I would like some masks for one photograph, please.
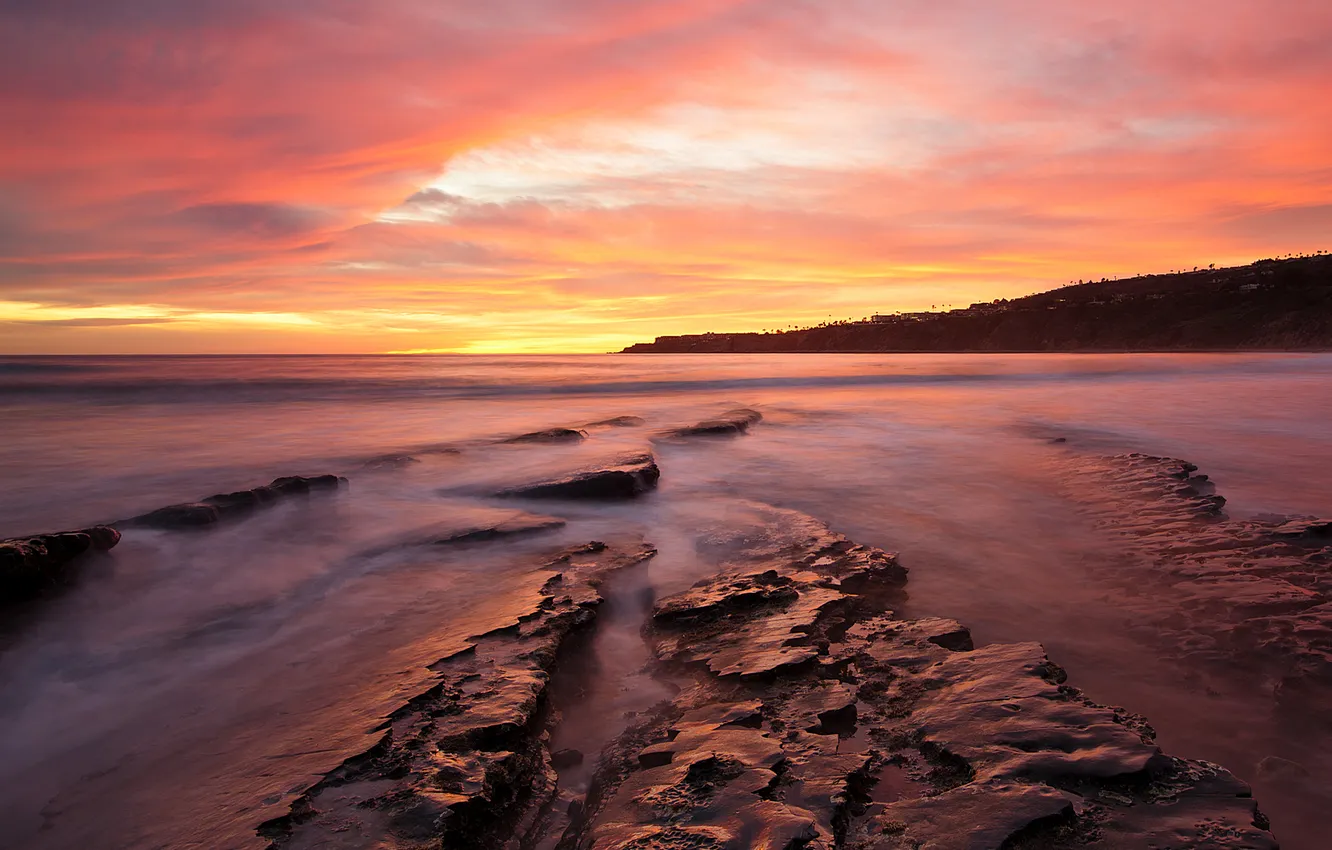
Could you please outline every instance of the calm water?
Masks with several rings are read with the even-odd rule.
[[[135,531],[74,589],[8,631],[0,646],[0,832],[10,847],[254,846],[253,825],[283,812],[291,794],[368,742],[378,719],[422,686],[430,662],[512,616],[545,576],[531,572],[534,555],[560,542],[641,534],[662,550],[643,580],[660,593],[686,585],[706,569],[693,546],[700,529],[750,500],[803,510],[861,542],[899,551],[911,571],[911,614],[940,614],[970,623],[980,641],[1041,640],[1091,696],[1149,714],[1171,753],[1219,761],[1254,782],[1254,765],[1266,755],[1297,756],[1313,774],[1304,788],[1255,785],[1285,847],[1312,850],[1332,795],[1332,747],[1285,731],[1254,682],[1212,683],[1207,693],[1169,658],[1124,636],[1113,589],[1099,585],[1082,566],[1107,544],[1086,528],[1050,472],[1051,436],[1065,436],[1074,452],[1139,450],[1188,458],[1213,477],[1232,514],[1331,514],[1332,355],[803,356],[0,358],[0,537],[77,527],[294,474],[346,473],[351,489],[335,497],[285,505],[201,535]],[[742,404],[762,409],[766,419],[744,439],[657,447],[663,478],[660,492],[631,506],[542,506],[570,522],[555,536],[436,554],[364,554],[424,526],[467,526],[515,511],[488,493],[648,445],[651,432]],[[601,428],[581,445],[493,446],[496,437],[632,414],[648,420],[643,428]],[[622,613],[601,643],[613,675],[633,675],[637,620]],[[399,472],[362,472],[366,457],[416,451],[424,462]]]

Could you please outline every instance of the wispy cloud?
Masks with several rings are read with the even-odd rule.
[[[602,350],[659,333],[761,327],[1019,294],[1067,281],[1323,248],[1332,178],[1331,6],[1302,0],[1081,4],[1041,1],[702,0],[452,0],[266,0],[49,0],[5,3],[0,16],[0,296],[0,350]]]

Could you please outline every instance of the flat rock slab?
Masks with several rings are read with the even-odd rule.
[[[596,588],[608,574],[645,561],[655,553],[641,544],[615,545],[592,543],[564,551],[539,565],[550,574],[533,608],[510,625],[472,638],[470,647],[433,664],[439,682],[392,714],[383,724],[384,736],[371,750],[350,759],[308,788],[287,814],[258,827],[274,848],[373,847],[382,850],[435,847],[502,847],[556,799],[555,770],[546,730],[548,687],[565,644],[591,625],[603,600]]]
[[[560,789],[545,702],[563,647],[593,623],[601,600],[596,585],[607,572],[648,557],[650,551],[591,543],[545,564],[551,574],[532,610],[509,625],[471,639],[471,647],[434,665],[440,683],[389,717],[381,743],[314,784],[286,816],[262,827],[275,848],[372,847],[387,850],[432,847],[651,850],[842,848],[849,850],[1058,850],[1062,848],[1275,848],[1246,785],[1220,767],[1161,754],[1143,717],[1088,701],[1037,643],[1003,644],[974,649],[967,629],[947,619],[898,620],[891,608],[904,598],[905,570],[890,553],[855,544],[802,514],[769,508],[770,535],[742,535],[743,544],[718,539],[718,573],[682,593],[658,600],[644,631],[659,677],[672,684],[672,696],[635,720],[602,751],[585,797]]]
[[[560,518],[517,511],[493,512],[499,515],[470,522],[446,521],[435,523],[384,539],[360,553],[361,557],[372,557],[398,549],[427,546],[458,546],[527,537],[557,530],[566,526],[566,521]]]
[[[582,427],[586,428],[607,427],[618,428],[639,427],[645,424],[645,420],[641,417],[630,415],[624,415],[588,423]]]
[[[556,499],[587,501],[613,501],[634,499],[656,488],[660,475],[660,469],[651,455],[636,455],[620,459],[604,467],[579,471],[561,478],[506,489],[495,495],[503,498]]]
[[[894,803],[877,814],[873,824],[882,836],[870,846],[887,850],[995,850],[1004,846],[1009,839],[1034,825],[1052,821],[1071,820],[1074,815],[1073,796],[1046,786],[991,781],[974,783],[951,790],[937,796]]]
[[[740,408],[728,411],[715,418],[661,432],[660,437],[671,439],[681,439],[699,437],[734,437],[747,433],[751,426],[762,420],[762,413],[748,408]]]
[[[194,502],[169,506],[114,524],[118,526],[172,530],[197,529],[212,526],[223,520],[240,518],[258,509],[270,506],[282,499],[319,492],[336,491],[347,486],[347,478],[328,474],[308,477],[296,476],[279,477],[267,485],[237,492],[216,494]]]
[[[1066,673],[1035,643],[973,647],[969,632],[954,620],[895,620],[889,607],[900,595],[905,573],[887,553],[858,546],[825,530],[733,553],[722,574],[657,603],[648,636],[659,659],[690,683],[651,720],[604,756],[589,809],[567,838],[570,847],[818,847],[986,850],[1102,846],[1087,839],[1110,830],[1143,838],[1140,848],[1186,833],[1201,847],[1202,827],[1180,833],[1179,812],[1189,811],[1197,823],[1225,823],[1229,831],[1217,848],[1267,847],[1271,841],[1245,785],[1216,767],[1169,758],[1158,751],[1145,720],[1120,709],[1097,705],[1066,684]]]
[[[1132,589],[1135,612],[1165,651],[1187,656],[1199,663],[1248,668],[1269,682],[1282,700],[1308,698],[1321,703],[1332,690],[1332,653],[1325,636],[1332,633],[1332,530],[1332,520],[1308,518],[1231,519],[1221,508],[1225,500],[1212,493],[1213,485],[1193,464],[1177,459],[1136,453],[1098,458],[1081,457],[1066,461],[1069,493],[1106,532],[1123,542],[1123,553],[1104,573],[1107,579]]]
[[[578,443],[587,438],[587,434],[584,430],[565,428],[555,428],[529,433],[498,441],[503,444],[545,444]]]

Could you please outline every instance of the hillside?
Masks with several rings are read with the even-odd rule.
[[[1332,254],[1279,260],[1261,260],[1250,265],[1073,285],[1021,298],[991,302],[953,311],[880,316],[871,321],[839,322],[785,332],[665,336],[623,349],[629,353],[723,353],[892,351],[909,352],[984,351],[994,352],[1325,349],[1332,348]]]

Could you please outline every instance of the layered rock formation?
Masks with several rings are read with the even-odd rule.
[[[1080,486],[1071,494],[1118,543],[1119,557],[1108,567],[1108,578],[1134,587],[1132,617],[1145,635],[1171,635],[1170,650],[1191,663],[1235,665],[1250,669],[1284,699],[1322,699],[1332,694],[1332,521],[1307,517],[1240,520],[1225,515],[1225,501],[1194,465],[1174,458],[1129,454],[1103,458],[1073,458],[1065,462]]]
[[[226,519],[238,518],[288,497],[323,491],[334,491],[347,485],[347,479],[336,475],[328,474],[310,477],[292,476],[278,478],[269,484],[247,490],[213,495],[195,502],[172,505],[117,523],[118,526],[174,530],[207,527]]]
[[[623,500],[632,499],[656,488],[661,473],[652,455],[643,454],[621,458],[609,465],[579,471],[560,478],[507,489],[496,494],[503,498],[589,500]]]
[[[576,443],[586,439],[587,435],[585,431],[567,428],[553,428],[541,431],[529,433],[501,440],[500,443],[511,444],[538,443],[546,444],[557,443]]]
[[[442,522],[419,528],[383,541],[361,552],[360,557],[372,557],[397,549],[422,546],[449,546],[488,542],[530,536],[563,528],[566,524],[565,520],[555,517],[519,512],[513,512],[490,520],[468,524],[460,524],[456,522]]]
[[[515,624],[476,638],[472,648],[435,664],[440,682],[388,719],[382,741],[313,785],[287,815],[260,828],[276,848],[318,847],[698,850],[702,848],[912,848],[1004,850],[1023,848],[1276,848],[1247,787],[1219,766],[1167,757],[1155,746],[1148,722],[1121,709],[1097,705],[1066,684],[1066,676],[1037,643],[975,647],[965,627],[948,619],[898,620],[891,607],[903,598],[906,571],[891,554],[855,544],[797,513],[761,508],[783,532],[722,541],[718,573],[689,589],[656,602],[644,631],[658,676],[676,693],[607,744],[586,796],[561,789],[558,774],[584,754],[551,753],[549,729],[560,718],[548,710],[549,685],[601,604],[597,586],[610,572],[643,562],[651,548],[594,543],[556,556],[539,603]]]
[[[654,551],[640,544],[612,546],[596,542],[560,553],[541,567],[550,572],[537,605],[515,623],[472,639],[471,647],[431,665],[440,681],[389,717],[376,747],[350,760],[315,784],[294,804],[289,815],[267,822],[258,830],[278,848],[337,847],[419,848],[431,847],[496,847],[547,828],[558,783],[545,733],[549,712],[548,685],[568,644],[590,625],[602,600],[596,588],[609,573],[644,562]]]
[[[675,439],[695,437],[721,437],[738,436],[747,432],[750,426],[762,420],[762,413],[748,408],[741,408],[728,411],[717,417],[663,432],[660,436],[669,439]]]

